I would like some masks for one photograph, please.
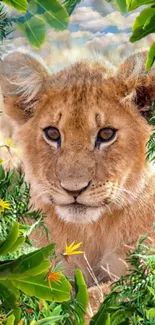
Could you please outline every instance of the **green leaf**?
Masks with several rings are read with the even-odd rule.
[[[15,297],[16,295],[16,299],[19,298],[19,290],[13,286],[11,281],[9,280],[0,280],[0,286],[2,284],[3,285],[11,292],[12,292]]]
[[[34,48],[39,49],[44,42],[45,42],[46,36],[46,27],[44,19],[39,16],[40,15],[36,15],[31,18],[27,20],[24,22],[17,22],[17,25],[19,28],[24,34],[26,38],[29,42]]]
[[[5,241],[1,244],[0,249],[0,256],[1,256],[8,253],[10,249],[15,243],[16,242],[19,235],[19,224],[17,221],[13,226],[11,230],[9,235]]]
[[[63,320],[65,317],[65,315],[61,315],[59,316],[52,316],[42,319],[38,321],[37,320],[37,325],[49,325],[53,324],[54,325],[53,323],[59,321],[59,320]]]
[[[121,13],[124,14],[127,12],[127,7],[126,0],[116,0],[116,3]]]
[[[9,253],[12,253],[16,251],[20,246],[24,244],[25,240],[25,237],[24,236],[20,236],[20,238],[19,236],[13,246],[9,249]]]
[[[150,34],[155,32],[155,15],[151,17],[148,24],[147,24],[144,29],[144,27],[139,27],[134,30],[132,36],[130,37],[130,41],[133,42],[134,42],[141,39]]]
[[[9,316],[7,320],[6,325],[13,325],[15,320],[15,316],[13,314]]]
[[[111,324],[114,325],[119,325],[123,322],[125,322],[128,317],[129,319],[129,314],[128,316],[129,312],[126,310],[120,309],[116,311],[112,314],[111,319]],[[132,315],[131,313],[130,317],[130,319]]]
[[[0,284],[0,299],[2,303],[3,307],[4,305],[6,309],[8,309],[9,313],[11,310],[14,314],[17,323],[19,321],[21,313],[21,309],[20,308],[16,306],[17,298],[13,292],[9,290],[6,286],[1,283]]]
[[[12,279],[16,278],[18,274],[18,276],[23,277],[31,275],[35,275],[39,274],[45,270],[46,269],[44,268],[49,266],[49,262],[47,260],[48,257],[53,253],[55,245],[53,244],[35,251],[26,255],[24,255],[20,256],[17,260],[13,261],[1,262],[0,265],[0,279],[8,279],[6,278]]]
[[[3,166],[0,165],[0,182],[4,180],[5,178],[5,172]]]
[[[3,0],[3,2],[4,2],[8,5],[9,5],[13,7],[19,11],[21,12],[25,12],[27,8],[28,4],[27,0]]]
[[[84,325],[85,323],[85,316],[88,305],[88,292],[86,284],[82,273],[81,270],[77,269],[75,273],[75,280],[76,296],[75,303],[76,301],[75,310],[78,316],[80,321],[79,325]]]
[[[38,6],[39,12],[42,13],[47,23],[54,28],[59,30],[63,30],[66,29],[69,22],[69,16],[66,9],[60,4],[58,0],[34,0],[34,1]]]
[[[12,281],[13,285],[24,292],[26,294],[30,296],[34,296],[40,299],[48,300],[49,301],[55,300],[56,302],[60,302],[69,300],[70,296],[71,286],[69,282],[62,273],[60,273],[59,280],[58,282],[52,282],[51,287],[52,288],[49,287],[48,282],[45,277],[46,277],[46,274],[42,274],[35,277],[20,278]]]
[[[149,70],[152,66],[155,61],[155,41],[151,46],[147,57],[146,66],[146,70]]]
[[[62,3],[62,4],[66,9],[69,15],[71,15],[75,8],[77,4],[81,2],[83,0],[64,0]]]
[[[154,4],[155,2],[154,0],[126,0],[127,6],[128,11],[130,11],[134,10],[139,7],[143,5]]]
[[[155,320],[155,308],[150,308],[150,309],[146,311],[146,316],[149,321]]]
[[[154,7],[150,7],[145,9],[138,15],[138,16],[135,20],[135,21],[132,27],[133,29],[134,30],[139,27],[140,27],[144,26],[148,18],[153,17],[151,16],[155,15],[155,9]]]
[[[111,325],[110,316],[111,315],[107,312],[103,312],[99,310],[99,312],[91,319],[90,324],[91,325]]]
[[[5,306],[9,309],[11,310],[12,309],[16,308],[16,301],[17,299],[15,295],[6,287],[5,286],[4,284],[0,283],[0,300],[5,303]]]

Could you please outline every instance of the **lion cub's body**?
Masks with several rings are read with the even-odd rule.
[[[146,115],[155,96],[153,85],[153,72],[147,74],[144,69],[145,53],[127,60],[118,70],[113,77],[108,77],[104,67],[97,64],[90,64],[85,61],[74,65],[54,75],[49,75],[47,69],[31,56],[19,53],[7,55],[1,66],[0,72],[2,81],[2,86],[5,97],[5,109],[7,114],[16,121],[16,137],[23,151],[23,164],[27,179],[31,184],[32,201],[35,207],[41,209],[47,216],[46,220],[52,241],[57,242],[57,251],[62,254],[66,243],[71,244],[74,240],[82,243],[82,248],[85,252],[86,258],[82,255],[74,258],[65,271],[71,276],[75,267],[82,268],[89,286],[95,281],[88,269],[88,261],[98,280],[106,280],[110,277],[121,276],[126,270],[125,256],[128,250],[132,249],[141,235],[147,233],[152,234],[155,211],[154,189],[155,181],[154,174],[146,159],[146,144],[149,138],[151,130],[149,125],[141,114]],[[98,143],[96,139],[99,130],[105,128],[115,128],[116,136],[108,143]],[[51,141],[45,137],[44,129],[51,126],[57,128],[61,135],[61,145]],[[45,245],[47,242],[46,238],[39,238],[39,245]]]

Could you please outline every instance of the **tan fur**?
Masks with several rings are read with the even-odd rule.
[[[144,68],[146,53],[138,54],[130,58],[124,63],[120,67],[113,77],[108,77],[97,63],[80,62],[54,75],[50,76],[45,68],[35,59],[25,54],[9,54],[2,63],[0,68],[1,82],[5,98],[5,112],[16,121],[16,138],[23,152],[23,162],[27,180],[31,182],[31,193],[34,206],[41,209],[47,215],[46,222],[51,235],[51,240],[57,243],[57,252],[62,253],[67,241],[68,245],[75,240],[83,243],[82,247],[98,281],[107,280],[110,272],[116,277],[122,275],[126,270],[125,257],[130,247],[134,247],[140,236],[146,232],[151,234],[155,211],[154,196],[154,178],[152,169],[146,161],[146,145],[151,132],[151,128],[139,112],[148,113],[151,101],[155,98],[155,91],[153,74],[154,69],[147,74]],[[100,149],[95,148],[95,141],[98,131],[105,127],[112,127],[118,130],[115,141],[107,146],[101,146]],[[72,263],[66,269],[66,274],[73,275],[75,267],[80,267],[83,271],[88,285],[92,284],[93,280],[88,270],[88,265],[83,256],[72,258]],[[44,138],[42,129],[51,126],[58,128],[62,136],[62,143],[61,148],[57,148]],[[77,211],[68,207],[73,202],[72,192],[90,182],[89,187],[78,196],[78,202],[84,205]],[[39,238],[39,245],[44,245],[48,243],[45,237]],[[62,182],[70,189],[70,194],[61,187]],[[25,79],[28,74],[28,81]]]

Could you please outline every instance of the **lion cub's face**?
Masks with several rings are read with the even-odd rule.
[[[142,175],[145,162],[145,146],[149,136],[149,129],[145,121],[136,110],[134,105],[121,101],[126,94],[126,88],[116,79],[105,80],[102,72],[90,67],[85,63],[81,63],[49,78],[47,88],[33,104],[33,112],[30,118],[18,126],[17,138],[23,149],[23,159],[26,173],[38,200],[41,200],[48,204],[55,205],[57,213],[64,221],[78,223],[90,223],[98,220],[101,215],[110,214],[113,209],[121,209],[134,201],[143,187]]]

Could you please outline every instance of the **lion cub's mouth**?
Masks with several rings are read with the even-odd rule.
[[[74,211],[78,210],[81,211],[86,209],[89,207],[83,204],[81,204],[75,201],[74,203],[71,203],[67,205],[65,205],[65,207],[71,210],[76,210]]]

